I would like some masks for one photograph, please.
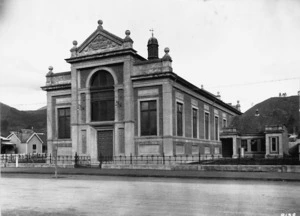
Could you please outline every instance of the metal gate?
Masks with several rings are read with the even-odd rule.
[[[98,157],[100,162],[103,161],[112,161],[113,159],[113,130],[101,130],[97,132],[98,151]]]

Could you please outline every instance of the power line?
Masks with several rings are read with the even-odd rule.
[[[239,84],[238,83],[236,84],[220,85],[216,86],[207,86],[210,88],[218,88],[229,87],[244,86],[260,84],[268,83],[285,81],[292,80],[299,80],[299,90],[300,88],[300,77],[293,77],[289,78],[280,79],[272,80],[267,80],[256,82],[243,83]],[[18,104],[10,104],[10,106],[27,106],[42,105],[46,106],[47,104],[47,102],[36,102],[36,103]],[[79,102],[84,102],[81,100],[71,100],[71,102],[75,102],[74,101],[81,103]],[[122,99],[127,100],[125,99],[131,96],[125,96],[123,95]],[[93,99],[90,98],[90,99],[85,98],[85,101],[89,101]],[[98,98],[94,98],[93,101],[98,101]],[[169,93],[171,92],[166,92],[162,91],[162,93]],[[207,89],[203,89],[206,91],[207,91]],[[84,93],[86,92],[81,92]],[[80,92],[79,93],[80,95]]]
[[[237,84],[239,83],[233,84],[222,85],[214,86],[209,86],[209,88],[213,88],[228,87],[244,86],[251,85],[262,84],[267,83],[278,82],[292,80],[299,80],[300,82],[300,77],[291,77],[293,78],[288,78],[272,80],[267,80],[256,82],[243,83]]]

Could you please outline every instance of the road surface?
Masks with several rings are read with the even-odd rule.
[[[289,214],[300,215],[300,182],[254,181],[212,180],[194,179],[148,178],[93,176],[64,176],[56,179],[49,175],[24,175],[15,174],[7,176],[2,176],[0,198],[2,216],[9,215],[65,215],[69,216],[78,215],[128,215],[132,216],[151,215],[179,216],[186,215],[278,215]]]

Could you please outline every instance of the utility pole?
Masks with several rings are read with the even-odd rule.
[[[298,113],[298,119],[299,117],[298,122],[298,137],[296,138],[300,138],[300,89],[298,92],[299,107],[297,108],[299,108]]]
[[[1,130],[2,132],[2,126],[1,128],[2,124],[2,117],[1,119],[2,113],[2,103],[0,103],[0,153],[1,155],[2,145],[2,140],[1,136],[2,138],[1,134],[2,136]]]

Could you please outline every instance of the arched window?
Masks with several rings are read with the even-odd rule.
[[[114,80],[112,76],[109,72],[105,71],[102,70],[97,72],[92,76],[90,85],[91,97],[91,121],[113,121],[114,119]]]

